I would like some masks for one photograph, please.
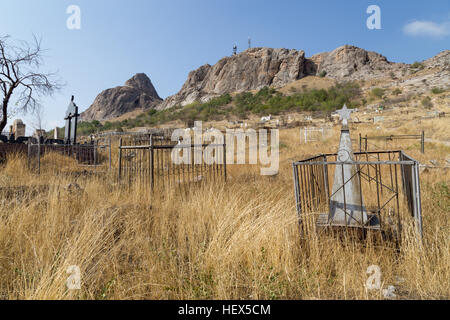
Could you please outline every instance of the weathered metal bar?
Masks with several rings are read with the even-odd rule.
[[[294,187],[296,204],[296,208],[298,217],[299,223],[301,223],[301,211],[299,197],[299,184],[298,177],[299,179],[298,172],[298,167],[295,165],[293,165],[293,171]]]
[[[112,168],[112,149],[111,151],[112,146],[111,135],[109,138],[109,170],[113,169]]]
[[[294,162],[295,164],[302,165],[319,165],[332,164],[334,165],[339,164],[337,165],[344,164],[349,164],[370,165],[380,165],[399,164],[410,165],[414,165],[414,161],[408,161],[410,160],[402,161],[394,161],[390,160],[392,161],[356,161],[352,162],[346,161],[343,162],[339,161],[332,161],[328,162],[320,161],[306,162],[308,163],[302,162]]]
[[[422,223],[421,192],[420,188],[419,171],[419,164],[417,161],[413,167],[412,165],[413,175],[413,189],[415,194],[414,209],[415,217],[419,234],[421,238],[423,237],[422,230]]]
[[[424,153],[425,149],[425,135],[424,131],[422,131],[421,136],[421,153],[424,154],[425,152]]]
[[[149,147],[150,153],[150,161],[149,159],[150,165],[150,182],[151,190],[153,193],[154,189],[154,154],[153,139],[153,135],[150,135],[150,149]]]
[[[118,164],[118,175],[119,183],[121,179],[122,163],[122,138],[120,138],[119,141],[119,147]]]
[[[38,139],[38,174],[40,174],[41,164],[41,148],[40,139]]]
[[[223,146],[223,162],[224,178],[225,183],[227,180],[227,170],[226,153],[226,143],[224,143]]]

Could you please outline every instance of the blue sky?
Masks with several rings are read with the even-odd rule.
[[[64,125],[63,117],[72,93],[82,111],[89,107],[98,93],[105,89],[121,85],[135,73],[144,72],[150,77],[160,96],[164,98],[177,92],[183,84],[189,72],[206,63],[213,64],[223,57],[231,54],[233,44],[237,43],[239,51],[246,49],[248,36],[252,38],[252,46],[297,49],[305,50],[307,56],[334,49],[347,43],[381,53],[392,61],[410,63],[427,59],[450,47],[450,0],[419,1],[365,0],[266,1],[246,0],[173,0],[157,1],[139,0],[117,1],[97,0],[93,1],[81,0],[21,0],[3,1],[0,12],[0,35],[10,35],[13,39],[30,40],[33,34],[43,38],[43,46],[46,50],[44,70],[57,71],[66,84],[63,90],[53,96],[41,100],[44,107],[44,124],[47,129]],[[369,5],[378,5],[381,9],[382,30],[369,30],[366,26],[367,15],[366,10]],[[81,10],[81,30],[69,30],[65,24],[70,15],[65,12],[69,5],[78,5]],[[33,116],[21,115],[27,124],[33,121]]]

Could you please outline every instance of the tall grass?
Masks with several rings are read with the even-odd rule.
[[[192,186],[187,195],[176,190],[160,189],[152,195],[139,186],[125,188],[102,176],[45,175],[45,179],[27,171],[25,158],[10,159],[0,171],[0,187],[21,186],[26,190],[20,194],[2,192],[0,196],[0,297],[4,299],[383,299],[380,290],[368,291],[365,287],[368,265],[380,265],[383,287],[394,285],[399,299],[449,299],[450,250],[448,212],[450,208],[448,171],[422,173],[422,199],[424,222],[424,239],[422,244],[416,240],[411,229],[406,228],[400,252],[370,244],[311,235],[302,241],[296,216],[290,162],[324,151],[324,145],[335,146],[338,136],[334,135],[330,140],[304,145],[299,143],[298,130],[283,130],[280,135],[281,142],[286,145],[281,154],[280,173],[275,177],[260,177],[258,168],[247,166],[229,166],[229,181],[225,184],[206,184]],[[66,285],[67,267],[75,264],[81,268],[81,291],[68,291]],[[46,190],[37,193],[32,191],[36,185],[47,185]],[[68,183],[77,183],[81,189],[68,189]]]

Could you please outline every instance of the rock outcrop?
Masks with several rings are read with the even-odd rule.
[[[407,67],[406,64],[390,62],[387,58],[375,52],[369,51],[353,46],[346,45],[329,52],[321,53],[313,56],[309,59],[315,67],[316,75],[324,74],[328,77],[341,81],[367,80],[386,77],[391,73],[395,76],[400,76]]]
[[[400,75],[408,66],[404,64],[389,62],[385,57],[375,52],[370,52],[354,46],[345,45],[330,52],[321,53],[306,59],[304,51],[283,49],[255,48],[247,50],[237,55],[221,59],[215,66],[205,65],[190,73],[186,82],[178,93],[166,99],[158,108],[165,109],[178,105],[184,106],[197,100],[204,102],[216,96],[226,93],[240,92],[259,89],[266,86],[280,87],[309,75],[319,75],[325,73],[327,77],[342,81],[364,80],[385,77],[392,72],[396,75]]]
[[[139,109],[147,110],[146,109],[154,108],[162,102],[162,101],[151,82],[151,80],[143,72],[135,75],[126,82],[124,86],[119,86],[115,88],[108,89],[100,93],[96,98],[93,104],[86,111],[81,114],[81,121],[99,120],[99,121],[117,118],[125,113]]]
[[[290,83],[310,75],[323,76],[339,81],[350,81],[383,79],[383,87],[387,88],[394,87],[404,88],[408,91],[421,92],[429,91],[433,87],[447,87],[450,80],[450,51],[446,50],[434,57],[423,62],[420,70],[415,70],[411,65],[391,62],[385,57],[375,52],[368,51],[354,46],[346,45],[329,52],[319,53],[309,58],[305,58],[305,52],[291,49],[253,48],[233,56],[225,57],[212,66],[207,64],[189,73],[187,80],[179,92],[163,101],[158,95],[149,78],[144,74],[138,74],[126,82],[124,86],[106,90],[99,95],[89,109],[82,114],[82,120],[109,120],[120,116],[125,113],[138,109],[166,109],[179,105],[184,106],[196,101],[205,102],[214,97],[227,93],[234,93],[260,89],[266,86],[282,87]]]
[[[176,105],[185,105],[193,102],[197,100],[202,101],[206,101],[213,97],[226,93],[239,92],[263,88],[265,86],[271,86],[280,87],[305,76],[305,55],[304,51],[282,49],[260,48],[251,48],[239,54],[221,59],[218,63],[213,66],[207,64],[190,73],[187,80],[180,91],[175,95],[167,98],[158,108],[163,109],[172,107]]]

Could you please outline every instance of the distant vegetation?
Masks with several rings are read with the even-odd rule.
[[[375,88],[371,90],[370,95],[374,98],[382,98],[384,96],[385,92],[385,90],[381,88]]]
[[[411,66],[411,68],[415,69],[419,69],[420,70],[424,69],[424,65],[423,64],[418,62],[414,62]]]
[[[433,104],[430,97],[427,96],[423,98],[421,102],[423,106],[427,109],[429,109],[433,107]]]
[[[432,88],[431,92],[434,94],[439,94],[445,92],[445,90],[440,88],[434,87],[436,88]]]
[[[393,90],[392,93],[393,94],[397,96],[398,95],[402,93],[402,90],[398,88],[397,88]]]
[[[410,70],[412,74],[413,74],[419,71],[424,69],[425,67],[422,63],[416,62],[411,65],[411,69]]]
[[[98,121],[84,122],[79,124],[78,130],[79,134],[86,135],[101,131],[130,129],[137,127],[152,126],[176,120],[187,122],[195,120],[205,121],[226,119],[232,116],[245,118],[253,114],[260,116],[273,115],[278,115],[285,112],[316,111],[331,112],[341,107],[345,103],[351,108],[359,106],[358,99],[360,95],[360,88],[358,84],[349,82],[337,85],[328,89],[313,89],[300,92],[287,96],[272,88],[265,87],[255,93],[247,92],[240,93],[233,97],[227,94],[214,98],[205,103],[197,102],[182,107],[178,106],[169,109],[157,111],[153,109],[143,113],[135,118],[116,122],[106,122],[102,124]]]

